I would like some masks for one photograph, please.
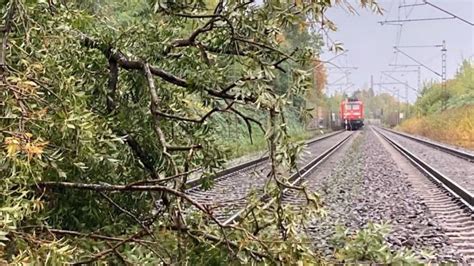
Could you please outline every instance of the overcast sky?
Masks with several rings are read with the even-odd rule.
[[[399,8],[400,5],[422,3],[422,0],[379,0],[381,7],[385,10],[383,15],[376,15],[367,10],[357,8],[358,14],[351,14],[341,8],[335,8],[327,12],[327,16],[337,24],[339,30],[330,34],[331,39],[343,42],[347,53],[332,61],[340,67],[357,67],[357,69],[348,69],[351,73],[347,81],[340,69],[329,69],[329,82],[342,84],[338,86],[331,86],[327,89],[329,93],[348,87],[347,82],[355,84],[347,92],[351,92],[362,87],[368,87],[370,83],[370,76],[374,75],[374,83],[387,83],[396,81],[389,77],[381,74],[382,71],[393,70],[388,64],[408,64],[412,65],[416,63],[399,52],[397,57],[393,50],[394,45],[404,46],[425,45],[439,45],[445,39],[447,48],[447,75],[448,79],[453,77],[463,59],[474,58],[474,27],[456,19],[450,19],[434,21],[406,22],[401,26],[391,25],[380,25],[379,21],[400,19],[437,18],[450,16],[428,5],[403,8]],[[400,49],[436,72],[441,74],[441,47],[428,47],[426,48],[400,48]],[[474,24],[474,0],[428,0],[432,3]],[[400,81],[406,82],[414,89],[418,88],[417,79],[417,71],[388,73],[394,78]],[[422,67],[421,72],[421,81],[434,80],[441,80],[437,75]],[[401,96],[405,97],[405,89],[403,85],[381,85],[374,86],[377,92],[390,89],[395,86],[401,89]],[[410,88],[409,95],[410,102],[416,98],[416,92]],[[327,51],[321,57],[327,60],[335,55]],[[399,68],[398,70],[406,69],[416,70],[416,67],[406,68]]]

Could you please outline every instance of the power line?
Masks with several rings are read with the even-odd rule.
[[[389,66],[398,67],[418,67],[421,65],[417,64],[389,64]]]
[[[460,17],[451,12],[448,11],[438,6],[433,4],[426,0],[424,0],[424,3],[445,13],[450,15],[459,20],[471,26],[474,26],[474,23],[467,21],[467,20]]]
[[[448,17],[444,17],[424,18],[420,18],[408,19],[408,15],[405,19],[400,19],[399,15],[397,20],[391,20],[379,21],[380,24],[383,25],[387,23],[399,23],[410,22],[425,21],[442,20],[446,20],[455,19],[465,23],[471,26],[474,26],[474,23],[471,22],[439,6],[432,3],[427,0],[423,0],[423,3],[407,4],[402,5],[402,4],[399,5],[399,9],[403,8],[412,7],[412,11],[414,7],[419,6],[423,6],[427,5],[432,7],[446,14],[451,15]]]
[[[347,76],[345,75],[340,77],[334,81],[330,83],[325,84],[328,85],[332,85],[337,86],[335,85],[340,85],[342,84],[338,84],[336,83],[346,78]],[[348,84],[347,83],[347,82],[343,84],[344,85]]]
[[[443,47],[443,45],[441,44],[439,45],[413,45],[401,46],[397,46],[395,47],[402,48],[426,48],[439,47]]]
[[[411,7],[410,11],[405,13],[406,14],[405,18],[408,18],[410,16],[414,9],[414,5],[413,7]],[[418,2],[417,0],[415,4]]]
[[[399,23],[412,22],[427,21],[442,20],[446,20],[455,19],[455,17],[435,17],[431,18],[419,18],[409,19],[391,20],[380,21],[377,23],[380,23],[382,25],[389,23]]]
[[[427,5],[424,3],[417,3],[413,4],[410,4],[400,5],[399,8],[411,7],[420,6]]]
[[[440,77],[442,77],[442,74],[441,74],[429,67],[424,64],[408,54],[403,51],[399,49],[395,46],[394,49],[395,49],[399,52],[406,56],[410,59],[423,67],[428,70]]]
[[[410,66],[415,66],[418,68],[415,70],[413,69],[397,70],[383,71],[386,72],[395,73],[412,72],[416,72],[417,74],[417,83],[418,87],[417,92],[418,94],[420,90],[421,92],[421,72],[420,65],[407,65]]]
[[[410,88],[416,92],[418,92],[417,89],[407,84],[409,83],[405,81],[406,82],[400,81],[400,80],[385,72],[383,72],[381,73],[392,79],[400,83],[401,84],[403,84]]]
[[[418,70],[390,70],[386,71],[382,71],[382,72],[393,73],[397,73],[412,72],[418,72]]]

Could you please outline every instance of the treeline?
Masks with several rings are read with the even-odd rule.
[[[465,60],[461,65],[454,79],[448,80],[446,85],[446,89],[443,88],[442,84],[434,82],[425,85],[419,96],[415,104],[415,109],[418,115],[424,116],[436,113],[448,109],[452,109],[472,105],[474,105],[474,66],[472,61]]]
[[[465,60],[461,65],[455,77],[447,82],[445,90],[440,83],[432,83],[425,85],[421,93],[414,106],[415,114],[409,119],[403,122],[399,128],[407,132],[423,136],[440,141],[469,148],[474,149],[474,65],[472,61]]]

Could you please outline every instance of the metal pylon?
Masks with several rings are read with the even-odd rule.
[[[446,107],[447,96],[447,53],[446,42],[447,41],[443,40],[442,47],[442,74],[442,79],[443,99],[443,109],[447,108]]]

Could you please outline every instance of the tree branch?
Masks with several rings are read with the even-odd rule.
[[[182,47],[186,46],[195,45],[196,38],[201,34],[212,30],[213,28],[214,22],[217,21],[218,17],[213,17],[202,27],[198,28],[193,32],[191,34],[189,38],[185,39],[178,39],[172,42],[171,46],[174,47]],[[165,52],[166,53],[170,51]]]
[[[35,226],[33,227],[20,227],[19,229],[37,228],[38,229],[44,230],[50,233],[58,235],[68,235],[78,237],[82,237],[94,239],[99,240],[112,241],[116,241],[118,242],[126,240],[123,238],[114,237],[102,235],[91,233],[84,233],[76,231],[57,229],[49,228],[42,226]],[[145,243],[152,244],[155,242],[144,240],[138,239],[134,239],[135,242],[140,242]]]
[[[118,68],[117,61],[112,58],[109,58],[109,78],[108,83],[107,104],[107,110],[109,113],[113,111],[115,109],[116,105],[115,98],[117,86],[118,78]]]
[[[131,186],[125,185],[113,185],[105,183],[98,184],[92,183],[83,183],[63,182],[59,182],[50,181],[46,182],[41,182],[36,185],[41,189],[50,188],[65,188],[83,190],[87,190],[99,192],[106,191],[132,192],[149,191],[156,191],[165,192],[184,199],[200,210],[209,215],[208,209],[203,205],[193,199],[187,194],[166,186],[158,185],[135,185]],[[217,224],[221,223],[215,220]]]
[[[0,52],[0,74],[4,74],[3,73],[6,69],[6,53],[8,42],[8,36],[11,30],[12,23],[13,17],[15,13],[15,2],[13,1],[9,1],[10,5],[7,11],[7,13],[5,17],[5,24],[2,28],[1,30],[3,34],[2,37],[2,44]]]
[[[106,236],[95,234],[90,234],[67,230],[47,228],[42,226],[36,227],[54,234],[59,235],[68,235],[80,237],[86,237],[94,239],[110,241],[118,242],[123,243],[132,241],[140,244],[144,244],[155,245],[156,243],[152,241],[149,241],[137,238],[139,235],[135,234],[133,238],[121,238]],[[218,245],[229,245],[234,248],[239,249],[243,249],[237,243],[227,240],[228,244],[222,241],[224,240],[217,236],[207,233],[187,228],[179,228],[180,231],[191,233],[194,237],[201,236],[205,239],[213,242]],[[268,255],[252,249],[245,247],[244,246],[243,250],[256,257],[261,258],[266,258],[272,261],[272,258]],[[178,230],[178,228],[173,226],[163,226],[158,229],[166,229],[176,231]],[[109,249],[108,251],[110,252],[114,251]]]
[[[36,185],[41,189],[52,188],[64,188],[95,191],[97,192],[108,191],[130,192],[151,191],[156,191],[165,192],[171,194],[175,196],[183,199],[201,211],[209,217],[214,223],[220,227],[236,228],[230,225],[225,225],[220,222],[217,218],[212,215],[208,208],[197,201],[193,199],[189,195],[184,192],[179,191],[167,186],[157,185],[136,185],[132,186],[122,185],[113,185],[105,183],[98,184],[90,183],[57,182],[51,181],[46,182],[41,182]]]
[[[265,131],[262,124],[260,122],[253,118],[245,115],[236,109],[235,108],[231,108],[231,112],[232,111],[243,119],[247,126],[251,143],[253,143],[252,132],[252,130],[250,122],[253,122],[257,124],[264,133]]]
[[[166,151],[186,151],[192,149],[198,149],[203,147],[200,144],[188,146],[173,146],[168,144],[165,136],[159,125],[160,121],[159,116],[157,112],[161,102],[159,98],[157,90],[155,86],[154,78],[151,72],[151,70],[148,64],[144,64],[144,68],[143,69],[148,82],[148,86],[150,91],[151,98],[151,102],[150,109],[155,118],[155,122],[154,129],[162,145],[164,154],[171,158],[171,155]]]
[[[148,184],[160,184],[165,183],[172,180],[185,176],[198,171],[202,169],[203,168],[199,167],[182,173],[164,178],[159,179],[145,180],[137,181],[126,185],[128,186],[132,186]]]
[[[192,231],[188,230],[186,231],[185,231],[188,235],[198,242],[201,242],[198,236],[200,236],[219,245],[224,245],[229,246],[238,250],[242,249],[256,259],[261,258],[265,258],[271,261],[276,261],[271,256],[261,252],[253,250],[247,247],[241,247],[241,245],[230,240],[226,240],[210,234],[205,233],[198,231]]]
[[[133,265],[133,264],[123,257],[123,256],[117,249],[113,249],[114,254],[117,256],[124,266],[125,265],[129,266]],[[107,245],[111,248],[113,248],[113,245],[111,243],[107,242]]]
[[[249,40],[236,36],[231,37],[235,40],[263,48],[277,53],[282,55],[286,57],[294,60],[291,55],[289,55],[284,52],[272,47],[262,43],[256,42],[252,40]]]
[[[144,222],[139,219],[133,214],[129,211],[119,205],[104,193],[103,192],[99,192],[101,196],[105,198],[105,199],[119,210],[131,218],[142,227],[142,229],[148,233],[153,240],[157,241],[157,240],[151,231],[144,223]]]
[[[298,48],[299,47],[295,48],[289,56],[289,57],[286,56],[274,63],[273,64],[274,67],[278,69],[284,73],[286,73],[286,71],[279,65],[282,63],[287,60],[292,56],[295,54],[298,49]]]
[[[216,54],[237,55],[235,56],[247,56],[249,53],[249,51],[243,51],[235,49],[227,49],[212,47],[201,44],[204,49],[209,52]]]
[[[132,60],[128,59],[125,55],[118,51],[113,53],[112,47],[105,45],[101,44],[89,37],[83,35],[83,42],[86,47],[97,49],[99,50],[109,59],[111,58],[116,61],[119,66],[127,70],[143,70],[145,62],[138,60]],[[174,75],[167,72],[157,67],[149,66],[150,72],[166,81],[181,87],[190,87],[187,81]]]
[[[151,175],[153,179],[158,179],[159,177],[155,170],[154,163],[152,157],[148,155],[148,153],[144,151],[140,144],[136,141],[136,139],[129,134],[123,134],[121,135],[126,135],[125,140],[125,141],[129,146],[132,150],[135,155],[148,171]]]
[[[191,87],[190,83],[184,79],[169,73],[157,67],[148,65],[146,62],[139,60],[135,60],[129,59],[122,53],[117,51],[113,52],[111,47],[107,45],[101,44],[89,37],[82,35],[82,40],[85,47],[97,49],[103,53],[108,59],[112,58],[116,61],[118,66],[124,69],[129,70],[138,70],[143,71],[143,70],[147,64],[150,73],[155,76],[159,77],[165,81],[180,87],[187,88]],[[236,95],[231,95],[224,93],[215,90],[202,87],[197,87],[200,89],[207,92],[209,95],[223,99],[229,99],[233,100],[236,99]],[[247,102],[255,102],[257,98],[250,96],[242,97],[240,99]],[[200,86],[198,85],[192,85],[195,86]]]
[[[87,260],[77,262],[72,264],[73,265],[79,265],[90,264],[105,256],[107,256],[111,253],[113,252],[119,247],[129,242],[134,241],[134,238],[139,237],[143,235],[143,231],[139,231],[128,238],[121,241],[112,246],[111,248],[98,253],[94,255],[94,256]]]
[[[226,87],[222,90],[221,89],[221,93],[226,93],[230,90],[239,85],[238,84],[238,83],[248,81],[258,80],[258,78],[256,77],[243,77],[239,79]]]

